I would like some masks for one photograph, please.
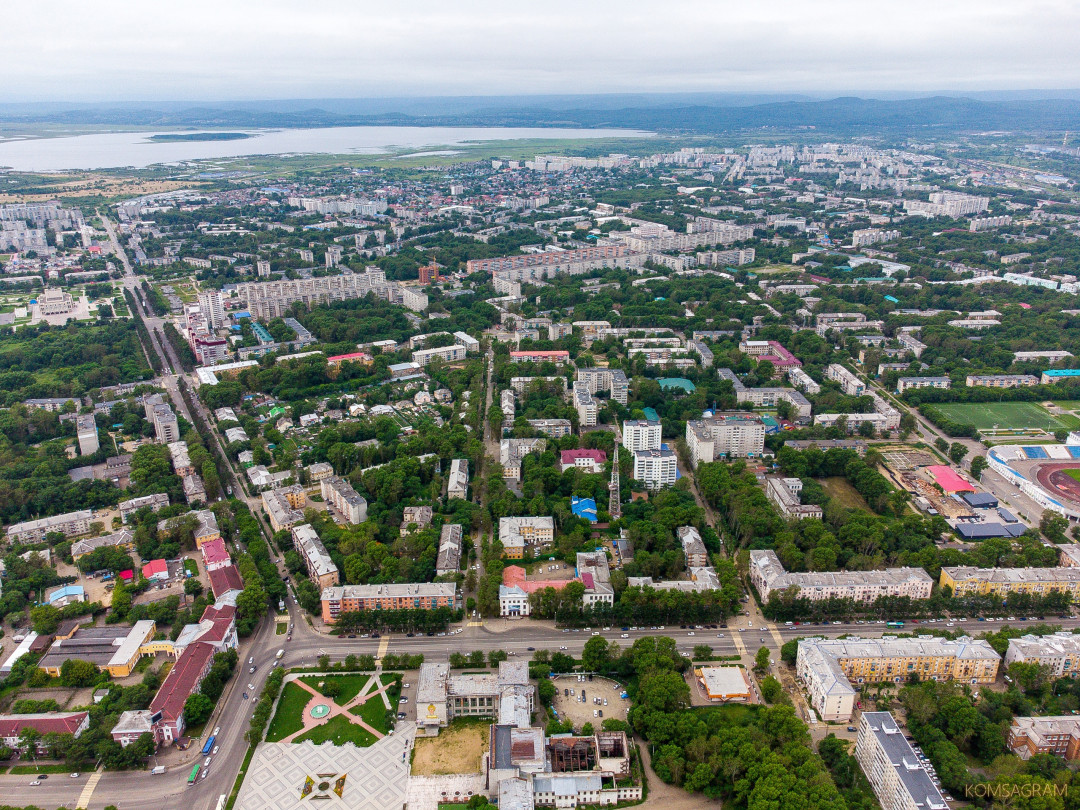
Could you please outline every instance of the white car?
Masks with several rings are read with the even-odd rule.
[[[408,703],[408,697],[401,697],[399,701],[399,703],[404,704]]]
[[[212,751],[212,755],[216,755],[217,754],[219,750],[219,746],[216,745],[213,749]]]
[[[409,683],[403,683],[401,688],[406,689],[411,687],[411,684]]]
[[[620,637],[624,639],[628,638],[629,637],[627,633],[623,633]]]

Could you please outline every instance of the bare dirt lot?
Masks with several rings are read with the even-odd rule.
[[[577,731],[587,722],[592,723],[598,730],[604,719],[613,718],[625,720],[630,702],[619,697],[623,690],[622,686],[612,681],[598,677],[591,681],[579,681],[577,676],[564,676],[554,680],[557,693],[553,705],[560,719],[570,719]],[[594,712],[603,711],[603,718],[594,716]],[[583,688],[585,693],[585,702],[580,702]],[[600,698],[600,705],[594,703],[594,698]],[[563,693],[572,689],[573,695]],[[608,706],[603,705],[604,698],[608,701]]]
[[[411,771],[413,775],[426,776],[481,772],[483,757],[488,749],[488,725],[470,721],[457,721],[441,731],[437,738],[416,738]]]

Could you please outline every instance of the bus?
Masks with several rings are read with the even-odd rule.
[[[904,627],[904,621],[888,621],[885,625],[889,628],[896,628],[896,629]]]
[[[206,742],[202,749],[201,753],[205,756],[209,754],[213,748],[216,739],[216,735],[211,735]]]
[[[200,764],[195,764],[192,769],[190,773],[189,777],[187,781],[187,785],[190,786],[196,782],[201,766]]]

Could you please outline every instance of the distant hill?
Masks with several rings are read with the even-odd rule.
[[[0,105],[0,123],[57,123],[77,125],[223,128],[364,126],[370,125],[429,126],[602,127],[647,129],[671,133],[718,134],[773,128],[788,131],[804,128],[839,134],[922,132],[931,133],[998,130],[1036,132],[1080,129],[1080,100],[1071,92],[1062,92],[1058,98],[929,97],[897,99],[832,98],[814,99],[789,95],[764,96],[704,94],[445,98],[439,99],[301,100],[183,105],[175,102],[139,105]]]

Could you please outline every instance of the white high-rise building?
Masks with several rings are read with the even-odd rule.
[[[626,420],[623,424],[623,438],[622,443],[625,448],[632,452],[650,450],[659,450],[661,446],[661,423],[657,421],[641,420]]]
[[[221,298],[221,294],[219,290],[206,290],[199,293],[198,297],[200,309],[211,331],[221,328],[225,325],[225,320],[224,311]]]
[[[674,485],[677,475],[677,456],[673,451],[665,447],[661,449],[638,450],[634,452],[634,479],[642,482],[651,490],[657,490],[662,487]]]

